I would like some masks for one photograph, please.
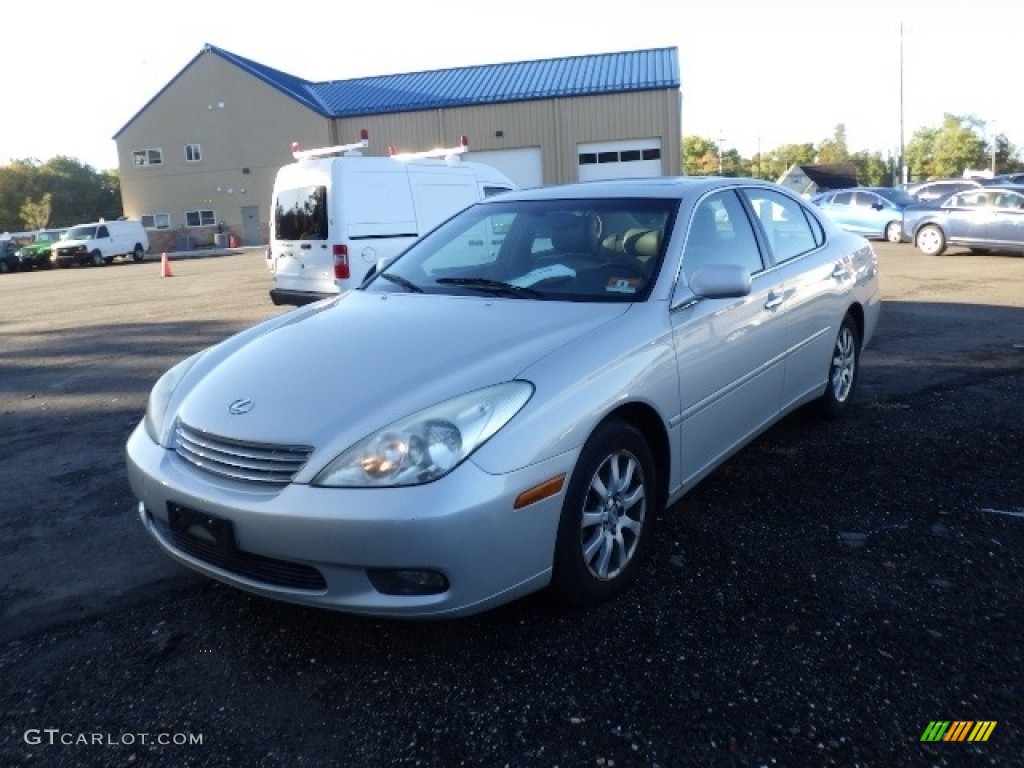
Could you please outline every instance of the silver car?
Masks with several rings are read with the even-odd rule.
[[[585,183],[507,193],[472,206],[428,234],[356,290],[275,317],[182,361],[155,383],[144,418],[127,441],[127,466],[143,525],[166,553],[203,574],[268,597],[362,614],[401,617],[447,617],[475,613],[546,587],[554,598],[587,606],[616,596],[635,579],[662,511],[783,415],[807,404],[832,417],[848,407],[856,385],[860,353],[876,328],[880,305],[876,256],[865,238],[839,230],[821,212],[775,185],[748,179],[661,178]]]

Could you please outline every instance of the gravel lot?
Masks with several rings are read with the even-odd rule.
[[[1021,641],[1024,566],[1024,258],[958,254],[928,260],[906,245],[877,244],[886,299],[879,333],[863,359],[860,399],[846,419],[822,424],[799,413],[768,432],[661,517],[652,557],[639,585],[621,600],[587,612],[565,613],[536,596],[471,619],[434,623],[383,622],[276,603],[200,578],[168,560],[142,532],[123,470],[123,445],[157,376],[182,356],[283,309],[271,306],[261,251],[173,262],[174,279],[160,279],[156,263],[0,276],[0,766],[597,766],[1024,766],[1024,652]],[[921,743],[922,732],[934,720],[997,721],[984,743]]]

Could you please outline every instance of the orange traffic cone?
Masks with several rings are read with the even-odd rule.
[[[173,277],[168,256],[166,252],[163,252],[161,258],[161,278],[168,277]]]

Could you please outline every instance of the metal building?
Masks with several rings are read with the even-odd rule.
[[[259,244],[267,241],[271,189],[277,169],[292,161],[291,146],[314,147],[349,143],[369,131],[368,155],[387,155],[390,146],[397,151],[415,151],[458,144],[462,135],[468,137],[470,151],[463,157],[492,164],[522,187],[595,179],[679,174],[681,167],[681,95],[677,48],[664,48],[486,65],[313,83],[208,44],[115,134],[125,215],[144,220],[156,250],[172,250],[184,242],[204,245],[229,234],[238,244]]]

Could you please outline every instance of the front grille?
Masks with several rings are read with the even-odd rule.
[[[198,430],[179,422],[176,429],[175,448],[178,455],[199,469],[218,476],[246,482],[281,486],[289,484],[308,459],[313,449],[307,446],[264,444],[229,439]]]
[[[308,565],[275,559],[238,550],[228,550],[206,541],[172,530],[168,524],[150,513],[149,518],[160,535],[170,546],[204,563],[236,575],[271,586],[313,591],[322,591],[326,589],[326,581],[318,570]]]

